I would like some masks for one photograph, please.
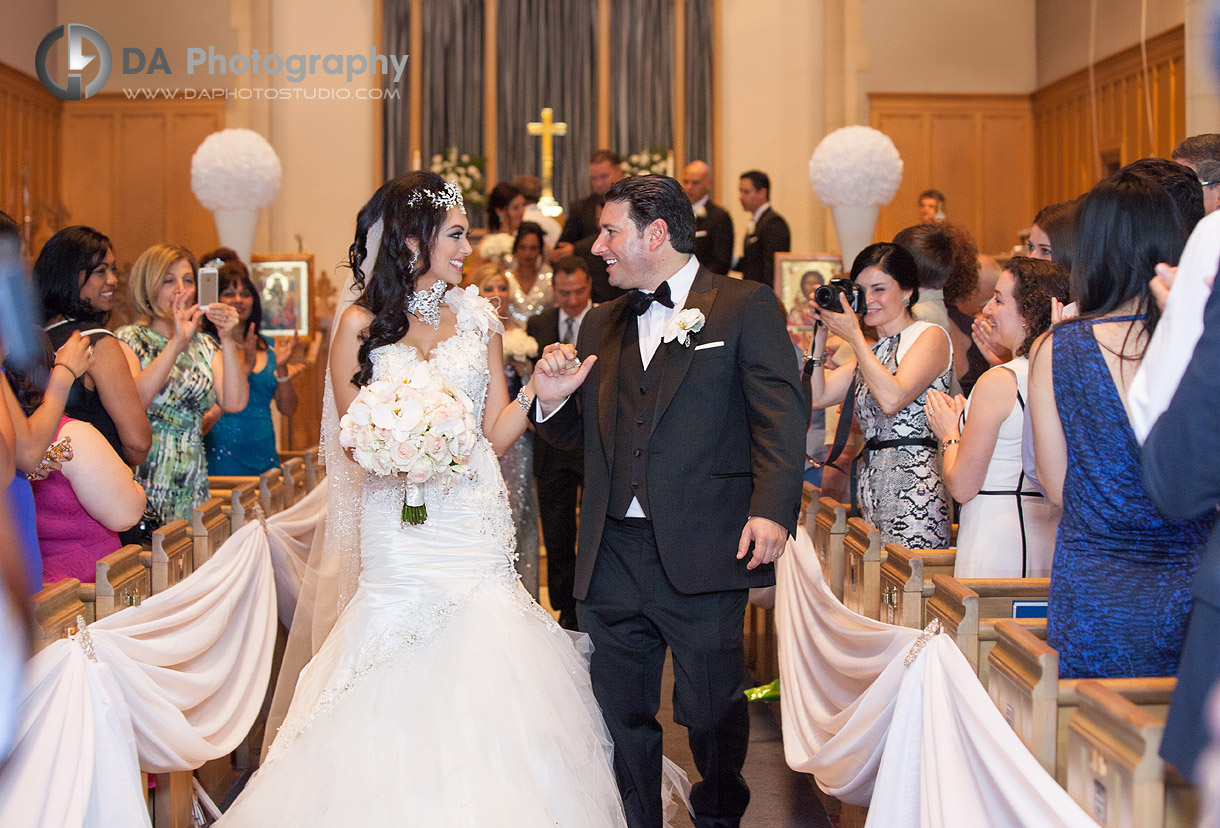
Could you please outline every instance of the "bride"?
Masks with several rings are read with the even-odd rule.
[[[504,378],[500,323],[492,306],[472,290],[459,290],[463,261],[471,252],[460,191],[433,173],[415,172],[386,183],[361,211],[350,259],[360,297],[339,317],[329,363],[334,409],[327,406],[325,432],[354,399],[360,386],[401,375],[422,360],[469,396],[483,435],[468,461],[469,473],[452,482],[425,484],[426,523],[402,525],[403,478],[363,476],[357,510],[331,493],[329,536],[347,514],[358,531],[359,573],[354,594],[298,680],[288,712],[262,767],[218,824],[226,826],[567,826],[589,828],[626,825],[612,770],[612,744],[592,694],[585,655],[519,583],[514,568],[514,529],[496,455],[511,446],[527,426],[522,404],[509,399]],[[528,384],[519,399],[533,400]]]

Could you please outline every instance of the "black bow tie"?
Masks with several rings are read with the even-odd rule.
[[[648,310],[652,303],[656,302],[672,309],[674,304],[671,298],[669,284],[667,280],[661,284],[654,293],[633,289],[627,292],[627,302],[637,316],[641,316]]]

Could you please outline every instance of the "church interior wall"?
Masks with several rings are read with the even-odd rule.
[[[1091,10],[1089,2],[1064,2],[1060,0],[1036,0],[1037,37],[1036,46],[1037,88],[1042,88],[1088,66]],[[1095,27],[1095,57],[1101,59],[1139,44],[1141,36],[1142,0],[1098,0]],[[1151,37],[1183,24],[1185,20],[1185,3],[1181,0],[1147,0],[1147,14],[1146,35]]]

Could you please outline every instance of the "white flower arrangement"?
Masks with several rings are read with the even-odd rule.
[[[706,319],[703,314],[698,308],[686,308],[679,312],[669,323],[662,335],[662,342],[669,342],[676,339],[681,345],[688,347],[693,343],[693,335],[702,330]]]
[[[258,209],[268,206],[274,199],[280,187],[282,175],[281,164],[275,151],[263,137],[250,129],[229,128],[209,135],[194,152],[191,162],[191,186],[200,203],[209,210],[238,209]]]
[[[826,206],[880,206],[890,203],[902,182],[903,162],[891,139],[880,131],[864,126],[847,126],[829,133],[819,144],[809,162],[810,182],[817,197]]]
[[[403,376],[387,381],[378,381],[362,387],[340,421],[340,445],[351,450],[354,461],[368,471],[379,476],[404,475],[408,484],[402,516],[403,523],[420,524],[427,519],[422,485],[433,479],[443,482],[458,475],[477,443],[479,432],[472,413],[473,406],[464,393],[438,375],[427,361],[416,363]]]
[[[486,201],[483,173],[484,158],[464,153],[460,154],[455,147],[449,147],[444,154],[436,154],[431,158],[430,170],[448,181],[455,181],[461,190],[466,205],[483,205]]]
[[[538,356],[539,348],[537,340],[528,334],[521,328],[507,328],[503,335],[504,361],[509,362],[523,362]]]
[[[661,148],[653,148],[635,153],[629,156],[621,165],[624,177],[632,177],[646,175],[662,175],[667,173],[668,150]]]

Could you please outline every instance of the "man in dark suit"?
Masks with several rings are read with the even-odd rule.
[[[743,279],[754,281],[774,287],[774,255],[778,252],[788,252],[791,248],[791,239],[789,227],[785,219],[770,207],[770,179],[764,172],[752,170],[742,174],[739,181],[739,197],[743,209],[752,216],[747,228],[743,244],[743,251],[734,268],[742,273]]]
[[[1141,457],[1145,487],[1158,509],[1170,519],[1186,519],[1213,512],[1220,503],[1220,432],[1216,428],[1215,414],[1220,408],[1220,290],[1213,288],[1204,310],[1204,329],[1171,403],[1155,423],[1143,447]],[[1196,762],[1207,741],[1205,706],[1208,694],[1220,679],[1220,651],[1214,637],[1220,626],[1220,531],[1214,526],[1192,585],[1193,604],[1180,657],[1178,680],[1171,702],[1160,754],[1185,776],[1198,784],[1202,782]]]
[[[578,492],[583,482],[583,449],[560,449],[541,439],[534,443],[534,467],[543,537],[547,555],[547,582],[550,605],[559,612],[559,624],[567,629],[578,630],[574,589],[576,557]],[[580,257],[568,256],[556,262],[552,285],[556,306],[528,319],[527,331],[542,349],[555,343],[575,344],[585,315],[592,308],[591,295],[592,281]]]
[[[622,178],[621,158],[609,149],[599,149],[590,157],[589,170],[592,193],[570,206],[560,238],[553,255],[553,261],[575,254],[585,261],[585,271],[593,278],[593,300],[598,303],[608,301],[622,295],[623,291],[610,284],[603,261],[590,250],[598,235],[599,218],[605,193],[611,186]]]
[[[712,177],[710,168],[704,161],[696,160],[687,165],[683,171],[683,187],[695,213],[695,254],[701,265],[720,275],[727,275],[731,267],[734,241],[732,218],[726,210],[710,201],[712,186]]]
[[[675,719],[689,728],[690,745],[702,777],[690,797],[698,828],[738,826],[750,796],[740,772],[749,742],[742,627],[748,589],[774,583],[772,565],[797,527],[807,412],[783,317],[773,293],[749,282],[714,275],[694,259],[694,215],[678,181],[664,176],[644,176],[621,181],[608,191],[594,252],[606,259],[611,282],[631,292],[588,313],[576,346],[550,345],[535,370],[537,434],[561,447],[584,446],[585,462],[575,588],[580,626],[593,638],[592,682],[615,744],[615,769],[630,828],[660,828],[661,727],[656,720],[666,647],[674,659]]]

